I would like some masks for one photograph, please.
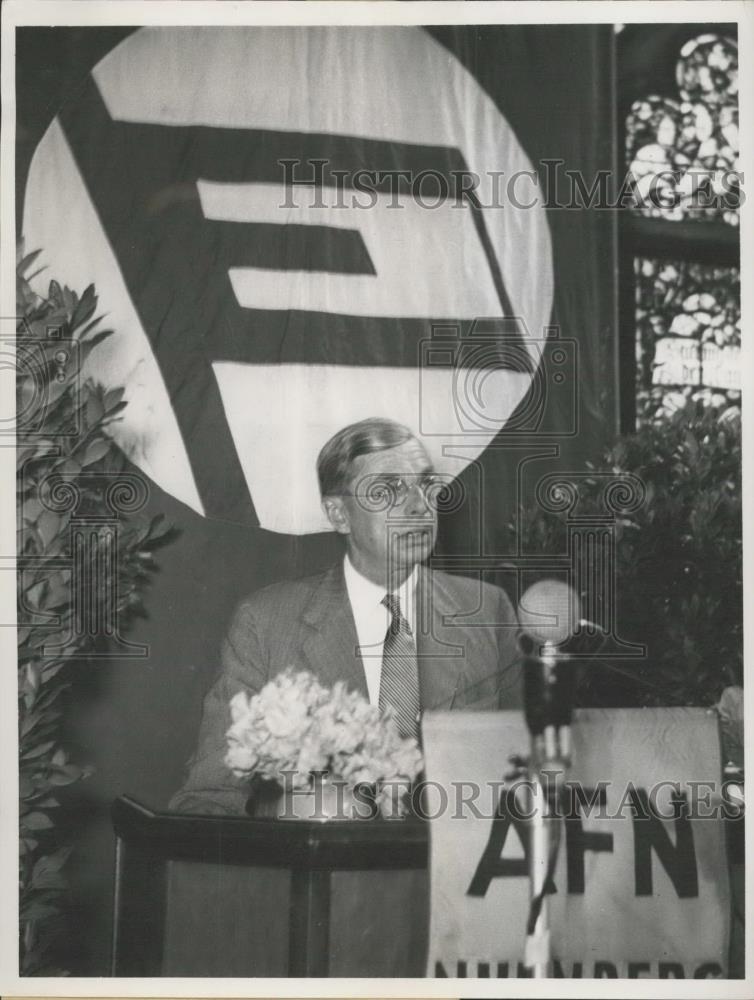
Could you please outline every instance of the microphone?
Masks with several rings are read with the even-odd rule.
[[[568,760],[570,756],[570,728],[575,681],[575,676],[568,653],[561,648],[577,631],[581,622],[581,610],[579,598],[569,586],[561,581],[546,579],[531,585],[520,598],[518,609],[520,631],[518,639],[524,662],[524,713],[533,743],[544,761]]]
[[[581,620],[581,605],[578,597],[571,587],[559,580],[545,579],[530,586],[519,600],[518,611],[519,623],[526,634],[542,643],[549,643],[554,646],[561,644],[576,632]]]
[[[578,629],[581,615],[580,602],[574,591],[562,581],[544,579],[530,586],[521,597],[518,606],[519,632],[518,641],[523,657],[524,687],[524,712],[531,739],[531,749],[527,767],[529,776],[531,815],[529,834],[529,870],[531,901],[527,924],[524,962],[538,979],[547,975],[551,952],[547,893],[552,890],[552,880],[559,850],[560,824],[552,825],[551,820],[557,818],[556,804],[563,790],[565,773],[570,764],[571,750],[570,727],[575,679],[569,655],[564,646]]]

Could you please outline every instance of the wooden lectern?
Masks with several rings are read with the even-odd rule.
[[[112,975],[130,977],[173,976],[298,977],[354,976],[369,977],[414,977],[425,975],[428,932],[428,831],[420,819],[329,821],[258,819],[156,813],[128,797],[120,797],[113,805],[116,851]]]

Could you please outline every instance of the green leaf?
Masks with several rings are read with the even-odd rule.
[[[19,733],[22,739],[31,733],[42,718],[38,712],[30,712],[25,717],[21,723]]]
[[[61,516],[50,510],[45,510],[38,518],[36,526],[42,540],[42,544],[46,547],[50,545],[60,530],[62,521]]]
[[[34,890],[56,890],[61,891],[68,889],[68,883],[66,879],[63,875],[53,872],[46,872],[38,875],[33,875],[31,885]]]
[[[86,467],[98,461],[114,446],[112,440],[108,438],[99,438],[91,442],[86,449],[86,455],[82,465]]]
[[[140,544],[141,548],[148,551],[159,548],[175,540],[181,534],[180,530],[173,525],[165,525]]]
[[[23,677],[23,691],[32,695],[36,695],[41,683],[41,673],[39,663],[34,661],[27,664]]]
[[[99,325],[102,321],[103,317],[99,315],[89,322],[83,329],[79,328],[74,331],[74,338],[80,341],[85,340]]]
[[[110,412],[115,407],[119,405],[123,399],[125,392],[125,387],[117,387],[107,391],[104,397],[104,406],[106,411]]]
[[[27,837],[21,837],[20,842],[21,853],[30,854],[36,850],[38,846],[38,842],[35,838]]]
[[[50,779],[51,785],[60,786],[65,786],[86,778],[90,776],[92,772],[91,768],[70,764],[57,767],[51,774]]]
[[[103,426],[107,426],[111,421],[115,422],[114,418],[126,408],[128,404],[127,401],[121,401],[108,410],[105,420],[103,422]]]
[[[55,702],[70,686],[70,682],[60,681],[54,685],[46,683],[46,687],[37,697],[35,701],[35,712],[44,713],[48,715],[54,710],[57,716],[57,710],[53,707]],[[49,678],[45,676],[45,683]]]
[[[58,873],[52,872],[45,872],[38,875],[34,874],[32,877],[32,881],[31,885],[34,890],[56,890],[60,891],[68,888],[68,883],[64,876]]]
[[[43,717],[35,728],[33,737],[28,737],[26,741],[26,745],[33,743],[49,742],[51,740],[55,741],[57,737],[59,724],[62,714],[60,710],[56,708],[52,708],[48,712],[44,713]],[[36,758],[28,758],[24,757],[24,760],[33,760]]]
[[[105,407],[102,399],[93,394],[88,397],[86,410],[87,414],[87,419],[90,426],[99,424],[103,418],[105,411]]]
[[[44,891],[66,889],[68,885],[67,880],[62,876],[61,871],[70,853],[70,849],[66,849],[41,857],[34,865],[31,878],[31,890]]]
[[[60,803],[53,795],[45,795],[41,798],[35,800],[34,804],[37,809],[52,809],[60,807]]]
[[[41,580],[30,587],[26,592],[25,596],[27,603],[31,606],[32,610],[42,608],[43,606],[43,596],[47,586],[47,580]]]
[[[16,452],[16,459],[17,469],[20,471],[27,460],[31,458],[36,452],[37,448],[36,444],[31,443],[26,445],[18,445]]]
[[[23,751],[21,755],[22,759],[26,760],[37,759],[50,751],[55,744],[55,740],[50,740],[32,748],[32,749]]]
[[[47,903],[32,902],[26,905],[22,905],[19,913],[21,920],[29,922],[40,922],[55,916],[59,916],[61,912],[60,907]]]
[[[75,307],[71,319],[71,327],[74,330],[85,324],[92,317],[97,305],[97,299],[94,293],[94,286],[90,284],[85,290]]]
[[[49,592],[47,596],[47,605],[49,609],[55,609],[65,605],[69,605],[72,597],[71,592],[71,571],[66,569],[62,569],[53,573],[48,579]],[[61,519],[61,524],[68,524],[68,519],[67,515]]]
[[[22,517],[32,524],[36,522],[37,519],[45,510],[37,496],[33,495],[24,500],[21,506],[21,513]]]
[[[45,426],[49,427],[51,423],[50,416],[54,404],[66,393],[70,393],[75,383],[76,372],[67,367],[64,371],[64,377],[60,380],[56,378],[50,381],[47,387],[46,394],[44,401],[45,413]]]
[[[37,790],[34,784],[28,776],[21,774],[19,777],[19,798],[24,799],[29,798],[35,794]]]
[[[108,329],[97,332],[85,340],[81,342],[81,360],[82,364],[94,347],[113,334],[113,330]]]
[[[38,249],[31,252],[22,258],[16,266],[16,273],[19,275],[24,275],[31,265],[37,258],[41,254],[42,250]]]
[[[59,474],[69,477],[78,476],[82,470],[81,464],[73,456],[67,456],[56,470]]]
[[[49,829],[53,827],[52,821],[45,813],[39,812],[33,812],[23,817],[23,826],[27,829],[32,831],[37,830]]]
[[[42,671],[45,681],[47,681],[54,677],[66,664],[64,662],[56,662],[50,661],[49,663],[45,663],[42,668]]]

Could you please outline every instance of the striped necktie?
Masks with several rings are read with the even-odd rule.
[[[401,612],[399,596],[387,594],[381,602],[391,613],[391,621],[385,637],[379,695],[379,707],[384,711],[388,705],[392,707],[400,736],[419,739],[419,721],[420,704],[416,646],[409,624]]]

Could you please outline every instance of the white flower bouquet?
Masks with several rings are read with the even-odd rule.
[[[237,777],[263,779],[300,791],[311,788],[315,775],[326,775],[328,780],[343,783],[350,792],[368,786],[383,816],[406,812],[405,795],[396,795],[396,789],[407,791],[422,769],[422,756],[415,740],[401,738],[390,714],[385,715],[357,692],[348,691],[344,683],[338,681],[331,690],[322,686],[311,673],[288,670],[271,679],[255,696],[240,692],[230,701],[232,724],[226,734],[228,747],[225,762]]]

